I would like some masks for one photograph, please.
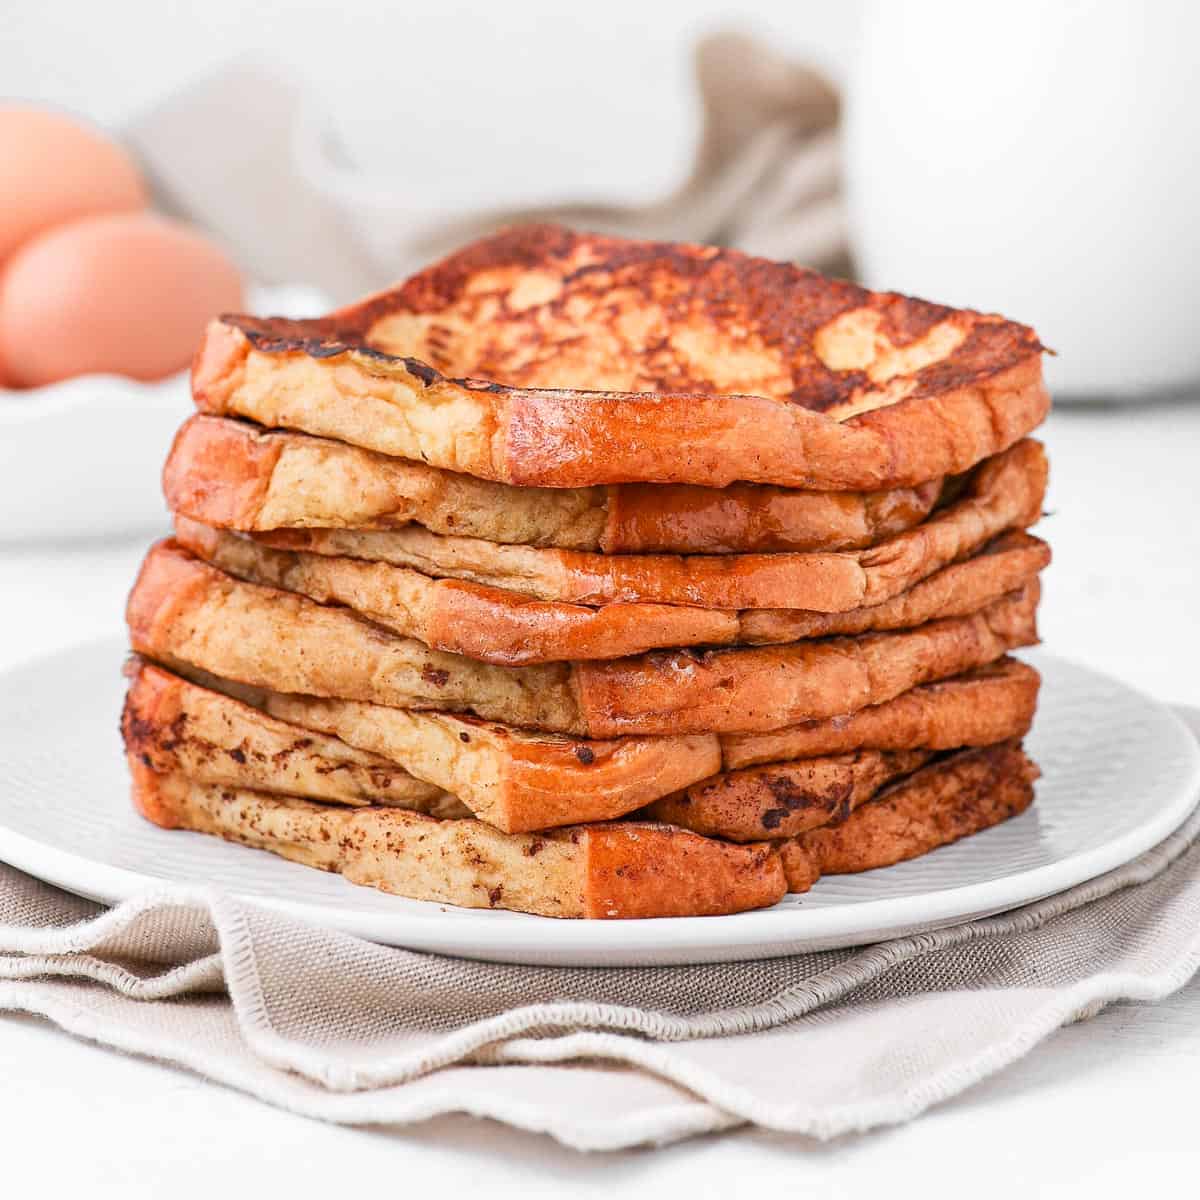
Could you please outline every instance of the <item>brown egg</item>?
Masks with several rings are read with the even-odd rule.
[[[188,226],[147,214],[89,217],[41,234],[13,256],[0,276],[0,358],[11,381],[20,386],[38,386],[85,373],[116,373],[144,380],[161,378],[187,366],[209,317],[242,307],[242,282],[238,271],[220,248]]]
[[[24,106],[0,103],[0,263],[10,256],[23,242],[49,228],[88,215],[142,210],[147,202],[145,186],[130,156],[112,140],[65,114]]]

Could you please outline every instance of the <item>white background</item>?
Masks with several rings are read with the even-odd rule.
[[[540,199],[650,199],[678,181],[691,157],[697,130],[688,46],[700,32],[729,27],[750,31],[840,73],[848,60],[859,5],[855,2],[781,4],[766,0],[615,0],[586,4],[499,0],[495,3],[431,2],[240,0],[102,0],[15,0],[0,6],[0,94],[54,103],[115,127],[176,88],[242,57],[273,64],[307,84],[314,103],[328,112],[345,148],[366,167],[419,182],[420,204],[453,209]]]
[[[757,1132],[705,1138],[666,1150],[581,1158],[542,1138],[457,1116],[402,1131],[341,1130],[298,1119],[163,1066],[111,1054],[23,1017],[0,1017],[0,1187],[10,1195],[345,1196],[366,1188],[420,1196],[597,1194],[726,1196],[749,1192],[874,1197],[1143,1195],[1175,1178],[1175,1190],[1196,1188],[1195,1082],[1200,1061],[1200,984],[1153,1008],[1118,1006],[1091,1022],[1062,1031],[1029,1059],[913,1125],[824,1146]],[[64,105],[116,124],[172,88],[243,53],[269,57],[307,81],[355,154],[420,172],[423,204],[471,205],[484,185],[491,202],[530,197],[531,179],[551,198],[567,178],[573,194],[649,196],[670,186],[689,157],[695,124],[683,35],[719,24],[732,6],[705,3],[505,4],[239,3],[30,2],[0,5],[0,88],[5,93]],[[1163,698],[1200,705],[1200,519],[1200,405],[1062,413],[1047,428],[1054,472],[1049,517],[1040,531],[1054,544],[1056,560],[1048,575],[1041,630],[1049,648],[1115,673]],[[119,628],[122,603],[146,537],[62,546],[0,547],[0,666]],[[795,49],[812,48],[839,73],[847,59],[856,5],[759,3],[737,5],[738,20]]]

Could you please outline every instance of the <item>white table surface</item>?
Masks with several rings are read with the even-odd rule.
[[[821,1145],[808,1140],[749,1131],[702,1138],[662,1150],[583,1156],[546,1139],[465,1117],[444,1118],[401,1130],[345,1130],[294,1117],[170,1067],[121,1055],[69,1038],[39,1019],[0,1015],[0,1178],[5,1195],[215,1195],[343,1195],[365,1183],[418,1196],[478,1193],[488,1197],[597,1194],[717,1196],[781,1184],[794,1196],[819,1187],[822,1198],[920,1194],[924,1197],[1105,1196],[1144,1194],[1155,1181],[1195,1189],[1200,1157],[1194,1110],[1200,1063],[1200,986],[1199,980],[1158,1006],[1116,1005],[1090,1022],[1064,1029],[1018,1065],[910,1125]],[[1200,706],[1200,403],[1123,411],[1061,410],[1046,430],[1054,471],[1048,518],[1040,529],[1056,549],[1043,604],[1042,634],[1047,647],[1115,674],[1164,699]],[[119,629],[124,597],[147,538],[51,547],[0,546],[0,667]]]

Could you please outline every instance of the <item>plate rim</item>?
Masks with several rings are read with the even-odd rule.
[[[1137,699],[1178,742],[1185,761],[1170,800],[1149,819],[1100,844],[1048,863],[992,879],[901,897],[889,897],[805,910],[801,905],[785,916],[772,908],[718,917],[651,918],[634,921],[575,921],[506,912],[501,922],[488,910],[459,909],[443,902],[405,899],[406,910],[392,913],[231,891],[237,901],[384,944],[421,951],[500,962],[575,965],[683,964],[777,957],[805,950],[867,944],[1018,908],[1091,880],[1138,857],[1177,830],[1200,802],[1200,742],[1177,712],[1133,685],[1075,660],[1038,650],[1035,662],[1082,672]],[[64,890],[107,905],[150,894],[215,894],[210,885],[158,877],[94,859],[9,827],[0,804],[0,860]],[[19,676],[110,649],[114,665],[129,652],[122,638],[109,637],[85,641],[11,666],[0,672],[0,686]],[[455,909],[455,920],[438,920],[447,909]],[[206,837],[186,831],[171,831],[171,836]]]

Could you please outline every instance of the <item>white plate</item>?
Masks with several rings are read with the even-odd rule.
[[[1184,820],[1200,796],[1200,748],[1181,721],[1166,708],[1102,674],[1047,656],[1036,656],[1046,679],[1038,719],[1027,746],[1044,771],[1033,808],[1007,823],[908,863],[855,876],[826,877],[807,895],[789,897],[772,909],[724,917],[602,922],[565,921],[507,912],[470,910],[393,897],[260,852],[194,833],[161,831],[132,812],[117,731],[124,646],[114,639],[59,653],[0,676],[0,857],[31,874],[90,898],[112,902],[163,882],[210,885],[311,921],[389,944],[497,961],[589,965],[697,963],[779,955],[811,949],[860,944],[963,921],[1033,901],[1110,870],[1160,841]]]

